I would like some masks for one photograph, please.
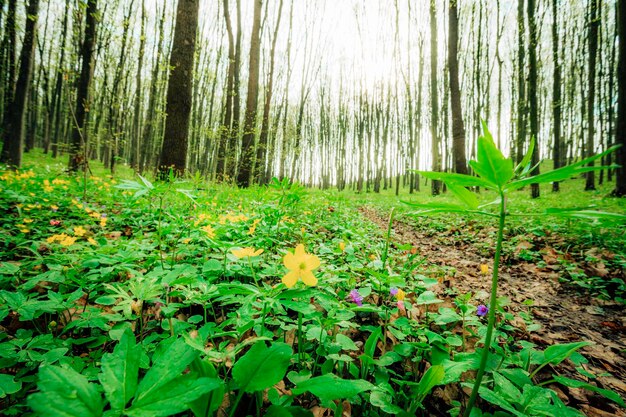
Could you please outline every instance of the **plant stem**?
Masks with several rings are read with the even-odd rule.
[[[465,417],[469,417],[477,398],[479,389],[484,375],[489,353],[493,331],[495,326],[497,302],[498,273],[502,249],[503,234],[505,222],[505,197],[502,191],[500,191],[500,208],[499,223],[493,269],[488,322],[485,338],[484,346],[475,382],[466,408],[463,415]]]
[[[298,350],[298,363],[301,367],[302,357],[302,347],[301,343],[302,329],[302,313],[298,311],[298,321],[297,336],[298,342],[297,340]]]
[[[384,250],[382,257],[382,269],[384,272],[388,254],[388,252],[390,241],[391,232],[393,224],[393,219],[395,211],[395,207],[393,208],[392,208],[390,213],[387,232],[386,234],[386,238]]]
[[[234,417],[235,414],[239,403],[244,393],[243,390],[239,390],[239,391],[231,409],[230,414],[229,412],[229,417]]]

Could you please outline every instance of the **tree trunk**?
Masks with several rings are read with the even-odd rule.
[[[265,163],[268,141],[271,104],[273,89],[273,85],[275,62],[275,48],[278,37],[278,32],[280,25],[283,4],[283,0],[280,0],[278,8],[276,24],[274,29],[270,51],[270,63],[267,86],[265,90],[265,98],[263,111],[261,131],[257,148],[256,163],[256,174],[259,184],[264,183],[266,178],[265,173]]]
[[[595,153],[594,144],[595,117],[594,119],[595,103],[596,77],[596,66],[598,47],[598,29],[600,18],[597,13],[598,9],[598,0],[590,0],[589,20],[588,25],[589,29],[588,40],[588,75],[589,79],[588,81],[587,118],[588,127],[585,156],[588,157]],[[594,171],[586,172],[586,179],[585,190],[595,190],[595,175]],[[594,166],[593,161],[588,166]]]
[[[517,135],[515,145],[511,151],[515,150],[515,162],[520,163],[524,156],[524,147],[526,140],[526,85],[525,62],[525,39],[524,0],[518,0],[518,39],[517,62],[517,118]]]
[[[248,82],[244,128],[241,153],[240,165],[237,177],[237,184],[241,187],[249,187],[253,171],[253,164],[257,109],[258,95],[259,64],[260,56],[260,36],[262,0],[255,0],[252,31],[250,44]]]
[[[461,103],[461,97],[459,79],[458,48],[458,21],[457,0],[450,0],[449,13],[448,36],[448,60],[450,83],[451,117],[452,115],[452,147],[454,162],[454,169],[456,173],[467,174],[467,166],[465,144],[465,131]]]
[[[432,144],[431,148],[432,162],[432,171],[438,172],[441,171],[441,162],[438,126],[439,110],[438,89],[437,82],[438,60],[438,31],[437,24],[436,1],[430,1],[430,33],[431,37],[430,42],[430,100],[431,120],[430,127]],[[432,195],[439,195],[441,191],[441,182],[434,179],[431,183],[431,191]]]
[[[529,74],[528,87],[529,109],[530,129],[531,137],[535,138],[535,144],[532,155],[532,163],[535,167],[532,172],[533,175],[537,175],[540,173],[538,164],[539,162],[539,153],[540,145],[538,139],[538,115],[537,92],[537,59],[536,55],[537,43],[537,27],[535,19],[535,0],[528,0],[527,7],[527,11],[529,30]],[[531,194],[532,198],[538,198],[540,194],[539,184],[533,183],[531,186]]]
[[[139,158],[141,131],[141,115],[142,93],[142,73],[146,39],[145,30],[146,13],[145,12],[145,0],[142,0],[141,9],[141,18],[140,41],[138,61],[135,84],[135,101],[134,110],[133,129],[131,139],[130,162],[130,167],[137,171],[139,170]]]
[[[39,0],[29,0],[26,12],[26,17],[25,34],[20,55],[20,66],[14,95],[9,105],[9,110],[4,121],[3,133],[4,139],[4,144],[0,158],[0,162],[5,163],[13,168],[21,168],[23,147],[25,132],[25,116],[27,107],[27,103],[30,91],[34,60]]]
[[[552,108],[553,116],[553,168],[556,170],[562,166],[561,146],[561,85],[562,81],[561,72],[561,65],[559,61],[558,13],[557,4],[557,0],[552,0],[552,41],[553,59],[554,63],[553,72]],[[559,182],[555,181],[552,185],[552,192],[559,192]]]
[[[618,45],[618,68],[617,72],[618,100],[615,135],[615,143],[623,145],[617,150],[616,163],[621,167],[617,169],[616,176],[616,181],[614,195],[621,197],[626,195],[626,42],[620,41]],[[620,40],[626,39],[626,0],[618,0],[618,35]]]
[[[171,168],[175,176],[182,176],[186,169],[186,158],[188,145],[189,119],[192,102],[192,89],[195,47],[198,24],[198,18],[199,0],[179,0],[177,7],[176,20],[172,50],[169,63],[170,73],[167,93],[165,131],[160,157],[159,168],[159,177],[163,180],[167,179]]]
[[[82,64],[77,93],[76,106],[73,123],[72,136],[69,159],[69,171],[75,172],[86,163],[86,151],[87,139],[85,134],[87,117],[90,106],[90,85],[93,78],[95,63],[95,56],[94,52],[96,40],[97,10],[97,0],[89,0],[88,3],[86,13],[85,34],[81,49]]]
[[[12,102],[15,89],[16,79],[16,66],[17,54],[16,47],[17,43],[16,26],[16,14],[17,0],[9,0],[8,5],[5,30],[3,42],[4,56],[6,62],[6,66],[0,74],[3,79],[4,97],[3,121],[6,120],[11,109],[10,103]]]

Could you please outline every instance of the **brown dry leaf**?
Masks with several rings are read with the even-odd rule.
[[[352,414],[351,409],[351,404],[346,400],[344,400],[342,404],[342,417],[351,417]]]
[[[322,417],[329,416],[331,415],[330,410],[331,409],[321,407],[319,406],[315,406],[309,410],[313,415],[315,417]]]

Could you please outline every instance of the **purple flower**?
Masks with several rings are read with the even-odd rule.
[[[476,314],[481,317],[482,317],[486,316],[489,311],[489,308],[486,306],[481,304],[477,308],[477,310]]]
[[[363,304],[363,298],[358,291],[359,290],[354,289],[350,291],[349,295],[352,301],[353,302],[358,306],[362,306]]]
[[[399,290],[397,289],[399,288],[393,287],[390,289],[390,293],[392,296],[396,296]]]

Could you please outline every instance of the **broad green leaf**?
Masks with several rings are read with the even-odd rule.
[[[0,374],[0,398],[4,398],[8,395],[13,394],[19,391],[22,386],[22,382],[15,382],[13,376],[5,374]]]
[[[370,335],[366,341],[364,348],[364,354],[370,358],[374,358],[377,343],[379,339],[382,335],[382,331],[381,327],[377,327]]]
[[[387,392],[380,389],[374,389],[370,394],[369,400],[371,404],[379,408],[386,413],[391,414],[398,414],[404,410],[393,403],[393,396]]]
[[[547,215],[553,215],[561,217],[580,218],[592,220],[604,220],[617,222],[619,223],[626,222],[626,215],[616,213],[604,212],[587,209],[569,209],[549,208],[545,210]]]
[[[28,404],[35,411],[36,415],[44,417],[50,416],[71,417],[97,417],[102,416],[103,409],[102,398],[95,385],[88,382],[86,377],[73,370],[51,365],[41,367],[38,376],[39,380],[37,386],[41,392],[35,393],[28,398]]]
[[[559,383],[568,387],[577,388],[583,388],[595,392],[616,403],[622,407],[626,407],[626,402],[622,399],[620,395],[610,390],[600,388],[594,385],[580,381],[564,377],[555,375],[552,377]]]
[[[168,340],[161,342],[153,357],[152,366],[139,384],[133,403],[133,407],[136,403],[142,403],[143,399],[150,396],[155,391],[180,375],[196,357],[198,353],[195,349],[190,346],[182,339],[177,339],[172,342]]]
[[[441,303],[444,301],[440,299],[439,299],[434,292],[428,290],[423,292],[423,293],[419,295],[416,301],[416,304],[421,305],[436,304]]]
[[[136,345],[134,334],[127,330],[123,335],[120,341],[111,353],[103,355],[101,373],[97,376],[104,389],[105,395],[111,406],[112,410],[121,412],[132,398],[135,394],[137,388],[139,365],[141,354],[141,346]]]
[[[357,346],[351,338],[340,333],[339,332],[336,336],[336,343],[340,345],[343,350],[358,350]]]
[[[567,358],[573,353],[577,350],[585,346],[591,345],[593,343],[585,341],[576,342],[565,344],[561,344],[553,345],[547,348],[544,352],[544,361],[551,364],[556,365],[560,363]]]
[[[463,174],[427,171],[414,171],[418,174],[426,178],[433,180],[437,180],[445,182],[448,185],[453,184],[464,187],[477,186],[493,189],[497,189],[497,185],[491,182],[486,179]]]
[[[430,367],[424,374],[420,380],[416,388],[415,393],[418,397],[418,398],[422,399],[437,385],[441,384],[444,379],[445,375],[445,371],[443,365],[436,365]]]
[[[601,153],[582,160],[573,164],[551,171],[531,177],[524,178],[510,183],[506,188],[508,190],[513,190],[518,189],[533,183],[546,183],[565,180],[575,175],[600,169],[605,169],[608,167],[590,167],[585,165],[603,157],[619,148],[619,145],[612,147]]]
[[[460,200],[470,209],[477,209],[479,204],[478,200],[475,194],[471,191],[464,187],[459,186],[454,184],[448,184],[448,189]]]
[[[510,401],[514,401],[519,399],[522,393],[513,383],[503,376],[496,372],[493,373],[494,383],[494,391],[502,395],[506,400]]]
[[[489,389],[485,387],[480,387],[479,392],[480,396],[485,400],[495,405],[496,405],[518,417],[527,417],[527,415],[516,410],[514,406],[502,396]]]
[[[263,390],[272,386],[280,381],[284,377],[289,366],[293,352],[290,346],[284,343],[274,343],[268,348],[264,342],[257,342],[248,352],[235,363],[232,374],[235,382],[240,389],[246,392],[250,393]]]
[[[483,123],[484,136],[479,137],[477,143],[477,160],[468,162],[470,165],[479,176],[501,187],[509,181],[514,175],[512,160],[505,158],[497,148],[484,122]]]
[[[348,399],[353,397],[362,392],[374,389],[374,385],[362,379],[354,380],[350,380],[342,379],[333,374],[326,374],[321,376],[309,379],[298,384],[292,391],[295,396],[306,392],[310,392],[325,402],[342,399]]]
[[[470,370],[477,369],[478,365],[475,361],[460,361],[460,362],[448,360],[444,360],[441,364],[444,368],[444,378],[441,384],[446,384],[460,381],[460,378],[463,373]]]
[[[218,387],[211,391],[201,396],[192,402],[190,404],[190,408],[196,417],[202,417],[211,416],[218,409],[222,402],[225,390],[223,382],[220,382]],[[191,374],[196,378],[218,378],[219,376],[213,364],[210,361],[197,358],[191,363],[190,368]]]
[[[190,408],[189,404],[203,395],[219,387],[222,383],[221,379],[207,378],[201,378],[197,379],[188,375],[183,375],[175,378],[153,390],[139,401],[134,402],[131,408],[126,410],[124,413],[131,417],[152,417],[169,416],[180,413]]]

